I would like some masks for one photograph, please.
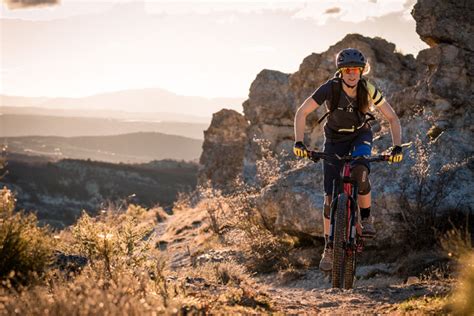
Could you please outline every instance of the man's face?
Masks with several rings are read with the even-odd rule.
[[[357,85],[357,84],[360,79],[361,74],[363,70],[363,68],[357,67],[345,67],[341,69],[342,78],[348,85],[353,86]]]

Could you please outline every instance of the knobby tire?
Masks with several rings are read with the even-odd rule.
[[[346,249],[345,253],[344,272],[344,288],[346,289],[350,289],[353,287],[355,270],[356,270],[356,247],[354,244],[354,248],[352,248]],[[346,220],[348,217],[348,213],[349,215],[350,211],[349,207],[347,207],[346,214]],[[350,220],[348,220],[347,225],[350,226]],[[347,229],[345,230],[351,232],[352,228],[351,229]],[[348,235],[346,240],[350,240]],[[357,228],[353,227],[354,231]],[[356,243],[356,241],[353,242]]]
[[[337,206],[335,210],[334,219],[334,231],[333,252],[332,275],[332,288],[340,288],[344,285],[345,265],[345,254],[344,243],[347,238],[346,234],[347,230],[347,206],[348,198],[345,193],[338,194],[337,202]]]
[[[345,254],[344,271],[344,288],[347,289],[351,289],[353,286],[354,278],[354,274],[356,266],[356,251],[353,249],[349,250],[347,250]]]

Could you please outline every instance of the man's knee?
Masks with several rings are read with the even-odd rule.
[[[371,189],[370,184],[369,178],[368,177],[369,171],[367,167],[363,165],[357,165],[352,168],[351,175],[354,180],[357,181],[358,187],[358,193],[361,195],[365,195],[369,193]]]

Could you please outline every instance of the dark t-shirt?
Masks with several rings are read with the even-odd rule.
[[[357,102],[356,98],[351,98],[342,90],[339,99],[339,103],[336,109],[329,115],[325,124],[324,125],[324,129],[326,140],[330,142],[342,142],[354,139],[362,130],[370,129],[370,125],[366,124],[362,127],[360,127],[364,120],[364,114],[357,110]],[[322,85],[313,93],[312,98],[320,105],[326,102],[326,108],[329,112],[330,102],[332,95],[331,80],[329,80]]]

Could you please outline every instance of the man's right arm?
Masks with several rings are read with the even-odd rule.
[[[294,126],[295,132],[295,142],[302,141],[303,141],[306,122],[306,118],[311,112],[316,110],[319,106],[319,105],[312,97],[308,97],[298,109],[295,116]]]

